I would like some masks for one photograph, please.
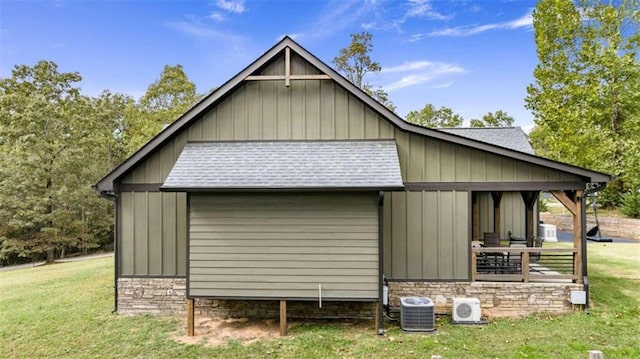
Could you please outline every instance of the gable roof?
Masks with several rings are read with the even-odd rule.
[[[369,106],[401,130],[437,139],[523,161],[574,174],[585,178],[590,182],[607,182],[613,179],[610,175],[521,152],[468,138],[455,134],[428,128],[409,123],[370,96],[298,44],[294,40],[287,36],[267,51],[244,69],[198,103],[149,141],[136,152],[99,181],[93,188],[101,192],[113,192],[115,182],[142,161],[152,154],[154,150],[169,141],[194,121],[198,119],[198,115],[204,112],[215,104],[243,82],[246,78],[258,70],[287,48],[293,51],[328,76],[354,96]]]
[[[483,142],[525,153],[531,154],[535,154],[533,149],[525,133],[521,127],[481,127],[477,128],[438,128],[438,130]]]
[[[403,185],[395,140],[365,140],[351,141],[329,140],[327,141],[262,141],[200,142],[188,143],[178,158],[161,189],[165,191],[178,191],[182,192],[232,190],[317,190],[387,190],[402,189]]]

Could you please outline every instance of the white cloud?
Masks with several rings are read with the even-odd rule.
[[[228,20],[228,18],[223,14],[219,12],[213,12],[207,17],[210,19],[216,22],[222,22]]]
[[[473,26],[462,26],[450,28],[447,28],[430,32],[426,35],[433,37],[438,36],[456,36],[460,37],[465,36],[470,36],[492,30],[510,30],[531,27],[533,23],[532,13],[530,12],[520,18],[511,21],[505,22],[481,25]]]
[[[463,68],[453,64],[425,61],[417,61],[407,62],[400,65],[383,68],[380,74],[381,77],[386,78],[389,83],[381,87],[388,91],[392,91],[429,82],[446,76],[466,72]],[[434,85],[435,88],[443,88],[448,87],[453,83],[449,82]],[[400,79],[395,75],[400,74]]]
[[[408,9],[402,22],[403,22],[408,18],[415,17],[431,19],[438,20],[443,20],[450,19],[451,16],[444,15],[436,11],[432,8],[430,0],[409,0],[407,4],[408,5]]]
[[[383,73],[405,72],[417,70],[421,70],[435,65],[431,62],[427,61],[412,61],[410,62],[406,62],[400,65],[389,67],[384,68],[380,71]]]
[[[204,24],[194,19],[190,19],[190,21],[185,21],[173,22],[165,24],[167,26],[194,37],[209,40],[214,40],[223,41],[230,44],[243,42],[244,38],[242,36],[218,30]]]
[[[245,10],[244,0],[216,0],[216,1],[215,5],[221,9],[231,13],[242,14],[246,9]]]

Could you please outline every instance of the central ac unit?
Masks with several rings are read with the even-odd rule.
[[[403,331],[408,332],[430,332],[435,331],[435,316],[434,303],[430,298],[422,297],[401,297],[401,326]]]
[[[480,302],[478,298],[453,298],[452,316],[454,323],[481,323],[481,311]]]
[[[556,234],[556,227],[555,225],[547,224],[539,224],[538,229],[538,237],[544,239],[545,242],[558,242],[558,240]]]

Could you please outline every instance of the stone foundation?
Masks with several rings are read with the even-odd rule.
[[[526,283],[504,282],[389,282],[390,302],[393,307],[400,307],[400,297],[409,296],[429,297],[434,301],[436,313],[450,315],[452,306],[452,298],[465,297],[474,297],[480,299],[483,317],[491,318],[498,317],[517,317],[524,316],[539,312],[566,313],[572,311],[572,305],[569,301],[571,291],[583,290],[583,284],[567,283]]]
[[[186,315],[186,279],[182,278],[118,278],[118,312],[122,314],[145,314],[163,316],[179,316]],[[224,318],[239,318],[274,319],[279,318],[279,300],[227,300],[195,299],[195,315]],[[300,319],[327,319],[331,318],[372,319],[375,313],[375,303],[367,302],[342,302],[324,301],[320,309],[317,301],[287,301],[287,314],[289,318]]]
[[[428,297],[434,300],[437,314],[451,314],[452,298],[459,297],[476,297],[480,299],[484,317],[517,317],[539,312],[566,313],[571,311],[570,292],[574,290],[583,290],[583,285],[571,283],[524,283],[502,282],[389,282],[390,302],[393,308],[398,308],[400,304],[399,298],[406,296],[419,296]],[[118,278],[118,312],[122,314],[146,314],[164,316],[186,316],[186,280],[182,278]],[[195,315],[225,318],[279,318],[279,301],[196,299]],[[353,318],[372,319],[375,314],[375,303],[365,302],[323,302],[323,308],[319,308],[317,301],[287,301],[287,317],[302,319]]]

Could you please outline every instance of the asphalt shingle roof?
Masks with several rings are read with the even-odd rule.
[[[254,189],[402,189],[403,185],[395,141],[391,140],[378,140],[374,141],[297,141],[219,142],[187,143],[163,185],[162,190]]]
[[[530,154],[534,154],[534,150],[531,146],[527,137],[523,130],[519,127],[485,127],[483,128],[438,128],[438,130],[468,138],[487,143],[513,150]]]

